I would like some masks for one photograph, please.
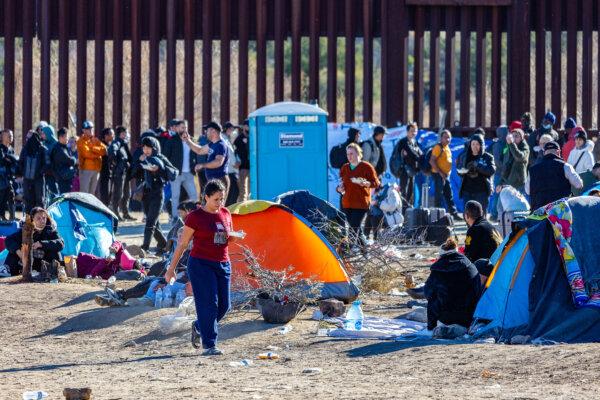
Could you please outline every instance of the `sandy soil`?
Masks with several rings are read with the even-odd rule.
[[[580,399],[597,398],[600,388],[598,379],[600,345],[514,346],[490,344],[449,344],[442,342],[395,342],[364,340],[358,341],[333,340],[316,336],[317,322],[310,320],[312,309],[305,311],[292,324],[294,329],[286,335],[277,335],[278,327],[264,323],[256,312],[229,314],[220,328],[221,347],[227,352],[223,357],[203,358],[189,345],[189,332],[165,336],[158,330],[158,317],[171,313],[169,309],[158,310],[148,307],[100,308],[92,299],[103,290],[98,284],[81,281],[59,284],[12,284],[6,281],[0,283],[0,313],[3,327],[0,331],[0,399],[20,399],[23,391],[40,389],[48,392],[51,399],[60,399],[64,387],[91,387],[95,399],[299,399],[313,398],[360,399],[420,398],[561,399]],[[407,297],[368,294],[363,296],[365,312],[370,315],[398,316],[406,312]],[[281,360],[256,360],[250,367],[230,367],[229,362],[255,358],[268,347],[277,345]],[[142,229],[137,225],[125,225],[121,236],[125,241],[134,242]],[[406,263],[419,278],[427,275],[426,261]],[[311,374],[303,373],[304,368],[321,368],[323,372]]]

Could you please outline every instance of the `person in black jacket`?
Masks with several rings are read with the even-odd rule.
[[[238,182],[239,194],[236,202],[246,201],[248,199],[249,191],[249,172],[250,168],[249,157],[249,123],[246,119],[241,127],[241,131],[235,140],[233,144],[235,151],[235,155],[237,163],[235,165],[239,170]]]
[[[171,184],[171,215],[172,221],[177,220],[177,208],[180,202],[181,187],[183,186],[189,199],[196,200],[198,197],[195,184],[195,169],[197,162],[197,154],[191,150],[187,143],[181,139],[181,135],[187,132],[187,121],[183,120],[172,120],[169,124],[173,132],[170,139],[165,142],[163,153],[175,167],[179,172],[178,176]]]
[[[15,155],[14,149],[12,145],[14,137],[12,131],[8,129],[5,129],[0,132],[1,136],[0,151],[0,220],[5,220],[6,212],[7,210],[9,215],[9,220],[15,220],[15,204],[14,199],[15,195],[14,186],[15,176],[17,172],[18,160]]]
[[[104,204],[109,205],[111,198],[111,187],[112,171],[110,166],[108,154],[102,156],[102,167],[100,171],[98,186],[98,192],[99,198]],[[111,128],[103,128],[101,135],[101,140],[107,148],[113,141],[115,137],[115,131]]]
[[[489,200],[492,190],[492,185],[491,178],[494,174],[496,169],[493,156],[485,151],[484,137],[480,134],[475,134],[470,139],[463,162],[458,165],[458,172],[462,179],[460,191],[460,196],[465,203],[471,200],[477,200],[483,207],[483,209],[487,211]]]
[[[422,151],[417,143],[415,138],[418,131],[418,126],[416,122],[407,124],[407,135],[396,144],[397,148],[393,152],[400,151],[403,167],[400,172],[400,188],[403,201],[403,208],[405,209],[414,204],[414,178],[419,171],[419,160],[422,154]]]
[[[76,167],[77,163],[77,158],[72,155],[72,151],[68,145],[67,128],[63,127],[57,131],[58,143],[53,148],[50,155],[50,163],[58,188],[59,194],[71,192],[73,179],[77,171]]]
[[[465,249],[464,254],[472,263],[479,259],[484,258],[489,259],[502,241],[502,237],[498,231],[485,218],[483,209],[481,204],[476,201],[471,200],[466,203],[464,211],[465,221],[468,227],[465,240]]]
[[[148,251],[153,235],[157,241],[157,253],[163,253],[166,245],[167,241],[160,229],[160,225],[158,220],[164,204],[164,187],[167,182],[177,176],[178,171],[161,152],[160,145],[156,137],[148,136],[141,140],[143,154],[136,160],[134,160],[133,172],[134,176],[138,171],[143,171],[143,196],[142,200],[144,213],[146,220],[143,243],[141,247],[144,251]]]
[[[439,321],[447,325],[457,324],[468,328],[472,321],[473,314],[482,290],[481,280],[478,271],[468,258],[457,251],[457,242],[451,238],[442,245],[439,258],[430,268],[431,272],[424,286],[424,293],[427,300],[427,330],[433,330]]]
[[[32,253],[33,257],[32,270],[41,271],[42,261],[44,261],[51,265],[53,261],[61,261],[62,258],[60,253],[64,247],[64,241],[59,235],[56,229],[53,221],[44,208],[38,207],[33,207],[30,213],[34,226],[32,246]],[[9,266],[11,275],[15,276],[21,274],[23,266],[21,260],[23,256],[21,248],[22,246],[22,229],[20,229],[7,237],[5,241],[6,248],[9,253],[5,262]]]
[[[119,126],[115,128],[116,138],[110,144],[107,150],[107,158],[112,174],[112,190],[111,209],[120,220],[128,219],[132,219],[128,211],[128,201],[130,196],[129,185],[130,170],[132,162],[132,157],[128,146],[130,138],[130,134],[124,126]],[[118,208],[122,208],[123,216],[122,218]]]
[[[35,207],[43,207],[46,201],[45,192],[45,178],[44,174],[47,169],[47,161],[50,159],[47,156],[47,149],[44,145],[40,135],[37,131],[32,133],[22,149],[19,159],[19,168],[23,176],[23,190],[24,212],[28,213]]]

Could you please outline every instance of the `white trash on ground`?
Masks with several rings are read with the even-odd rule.
[[[48,393],[41,391],[26,391],[28,392],[24,392],[22,396],[23,400],[40,400],[45,399],[48,397]]]
[[[177,313],[160,317],[159,322],[159,329],[163,334],[167,335],[182,331],[189,330],[192,322],[196,319],[195,314],[194,298],[191,295],[182,301],[178,308]]]

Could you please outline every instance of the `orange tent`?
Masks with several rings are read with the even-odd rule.
[[[266,201],[252,200],[233,205],[229,207],[232,214],[233,226],[235,230],[243,230],[247,234],[245,238],[230,247],[233,268],[232,275],[234,281],[248,272],[240,254],[239,245],[245,246],[251,249],[261,264],[266,268],[274,270],[281,270],[290,266],[301,273],[303,278],[311,278],[324,283],[322,294],[323,299],[333,297],[343,300],[350,300],[356,297],[359,292],[355,285],[351,282],[343,266],[342,260],[323,235],[306,220],[287,207]]]

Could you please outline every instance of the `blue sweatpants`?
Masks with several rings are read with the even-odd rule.
[[[216,346],[218,331],[218,323],[225,315],[230,307],[230,288],[231,266],[230,262],[215,262],[197,258],[190,256],[188,262],[188,275],[193,289],[197,318],[194,327],[201,335],[203,348],[207,349]]]

